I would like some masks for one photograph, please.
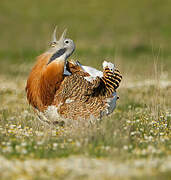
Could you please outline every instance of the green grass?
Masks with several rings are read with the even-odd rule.
[[[105,1],[90,0],[86,1],[39,1],[10,1],[2,0],[0,7],[0,101],[0,163],[0,175],[2,179],[46,179],[143,179],[170,179],[171,143],[171,75],[170,71],[171,65],[171,26],[170,22],[171,12],[171,2],[167,0],[163,1],[157,0],[146,0],[138,2],[136,0],[120,1],[109,0]],[[53,29],[57,23],[59,36],[64,28],[68,28],[68,37],[74,40],[77,49],[71,58],[78,59],[81,63],[101,69],[101,65],[104,59],[114,62],[123,74],[123,80],[118,91],[120,97],[116,109],[112,115],[95,124],[87,127],[83,123],[73,129],[55,127],[50,128],[39,122],[31,107],[27,103],[25,91],[25,86],[28,75],[35,61],[35,57],[45,51],[48,45]]]

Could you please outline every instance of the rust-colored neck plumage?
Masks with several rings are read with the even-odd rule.
[[[29,102],[32,106],[36,108],[40,111],[43,111],[47,106],[51,105],[56,91],[59,87],[61,83],[64,78],[63,74],[64,68],[64,61],[54,61],[47,65],[48,61],[51,56],[52,55],[48,53],[44,53],[37,58],[37,62],[33,68],[31,72],[27,81],[26,91],[27,93],[27,98]]]

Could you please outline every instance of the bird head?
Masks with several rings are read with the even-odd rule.
[[[65,29],[58,41],[56,38],[56,28],[57,30],[56,26],[55,29],[53,33],[52,38],[50,45],[50,47],[48,51],[51,55],[51,57],[50,57],[48,62],[47,65],[54,61],[65,61],[66,63],[67,58],[71,56],[71,55],[74,51],[75,49],[75,45],[73,41],[73,40],[66,38],[65,38],[67,29]]]

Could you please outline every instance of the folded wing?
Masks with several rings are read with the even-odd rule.
[[[72,75],[66,76],[59,89],[56,93],[53,103],[53,105],[57,107],[58,114],[62,117],[66,119],[66,118],[75,120],[80,119],[101,118],[102,116],[110,114],[114,109],[116,105],[117,96],[116,91],[122,78],[122,77],[118,70],[115,69],[113,63],[104,62],[103,65],[103,72],[102,72],[90,67],[80,65],[78,62],[74,63],[70,61],[67,66],[68,70],[70,71]]]

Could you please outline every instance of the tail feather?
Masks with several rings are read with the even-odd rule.
[[[105,84],[105,88],[108,95],[113,94],[119,86],[122,79],[122,76],[118,70],[113,67],[115,66],[111,63],[109,63],[105,61],[103,64],[104,71],[103,72],[103,77],[101,78],[104,84]]]

